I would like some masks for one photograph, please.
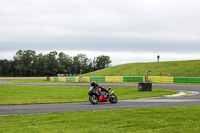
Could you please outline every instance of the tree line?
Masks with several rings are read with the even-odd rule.
[[[39,53],[41,54],[36,54],[36,52],[32,50],[18,50],[15,55],[13,59],[14,60],[0,59],[0,76],[54,76],[58,74],[75,74],[86,73],[106,68],[111,66],[111,61],[109,56],[102,55],[94,58],[93,60],[89,59],[85,54],[79,54],[75,56],[72,57],[62,52],[59,53],[55,51],[45,54]]]

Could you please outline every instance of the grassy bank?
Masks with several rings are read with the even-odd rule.
[[[191,76],[196,77],[200,77],[200,70],[199,68],[200,64],[200,60],[189,60],[187,61],[179,61],[161,62],[157,62],[139,63],[132,63],[119,65],[100,70],[85,74],[82,76],[89,76],[87,75],[94,76],[121,76],[119,75],[126,76],[137,76],[141,75],[142,76],[146,76],[146,70],[151,70],[150,75],[153,76],[160,76],[160,75],[164,76],[168,76],[168,73],[170,73],[170,76],[175,76],[180,77],[178,76],[185,77],[189,77]]]
[[[87,133],[91,133],[95,132],[100,133],[104,132],[115,133],[129,132],[146,133],[199,133],[200,131],[200,116],[199,114],[200,106],[189,106],[185,107],[163,108],[134,109],[119,110],[105,111],[96,111],[74,112],[61,113],[47,114],[27,115],[5,116],[0,116],[0,133],[13,133],[17,132],[24,133],[30,132],[51,133]]]
[[[50,103],[55,103],[74,102],[88,102],[88,91],[89,87],[44,87],[24,86],[10,86],[0,85],[0,105],[19,104],[29,104]],[[112,90],[114,90],[116,95],[118,96],[118,99],[135,99],[153,97],[161,97],[165,95],[168,95],[178,93],[178,91],[162,89],[153,89],[152,92],[138,92],[138,88],[125,88],[113,87]]]

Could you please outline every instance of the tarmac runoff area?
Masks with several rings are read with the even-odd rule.
[[[200,93],[196,91],[181,91],[177,94],[171,95],[165,95],[165,97],[174,97],[185,96],[198,95]]]
[[[196,105],[200,105],[200,94],[199,96],[200,89],[200,85],[187,85],[165,84],[153,84],[152,88],[168,89],[177,90],[180,92],[179,94],[167,96],[166,97],[154,98],[150,98],[126,100],[119,100],[117,104],[112,104],[108,102],[104,103],[100,103],[97,105],[93,105],[89,102],[67,103],[44,104],[20,105],[4,105],[0,106],[0,115],[8,115],[29,114],[34,114],[55,113],[63,112],[80,111],[92,111],[107,110],[126,109],[147,108],[173,107],[188,106]],[[29,87],[30,86],[89,86],[88,82],[84,84],[76,83],[73,84],[28,84]],[[116,84],[104,83],[103,86],[118,87],[138,87],[138,85],[136,84]],[[21,84],[19,85],[26,86],[27,86],[27,84]],[[6,84],[0,82],[1,86]],[[8,84],[11,85],[15,85],[13,84]],[[20,84],[15,84],[18,85]]]

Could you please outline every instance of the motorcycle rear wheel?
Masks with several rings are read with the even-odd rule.
[[[98,98],[96,95],[90,95],[89,97],[89,101],[93,104],[98,104],[99,99]]]
[[[117,96],[113,94],[112,97],[111,95],[109,99],[110,103],[117,103],[118,101],[118,100]]]

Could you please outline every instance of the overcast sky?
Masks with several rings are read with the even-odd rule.
[[[85,54],[90,58],[96,57],[103,54],[111,57],[112,65],[116,65],[124,63],[141,62],[155,62],[158,54],[161,56],[160,61],[181,60],[200,59],[200,0],[112,0],[0,0],[0,59],[12,59],[15,54],[19,49],[24,50],[34,50],[38,53],[46,53],[52,51],[61,51],[71,56],[77,55],[79,53]]]

